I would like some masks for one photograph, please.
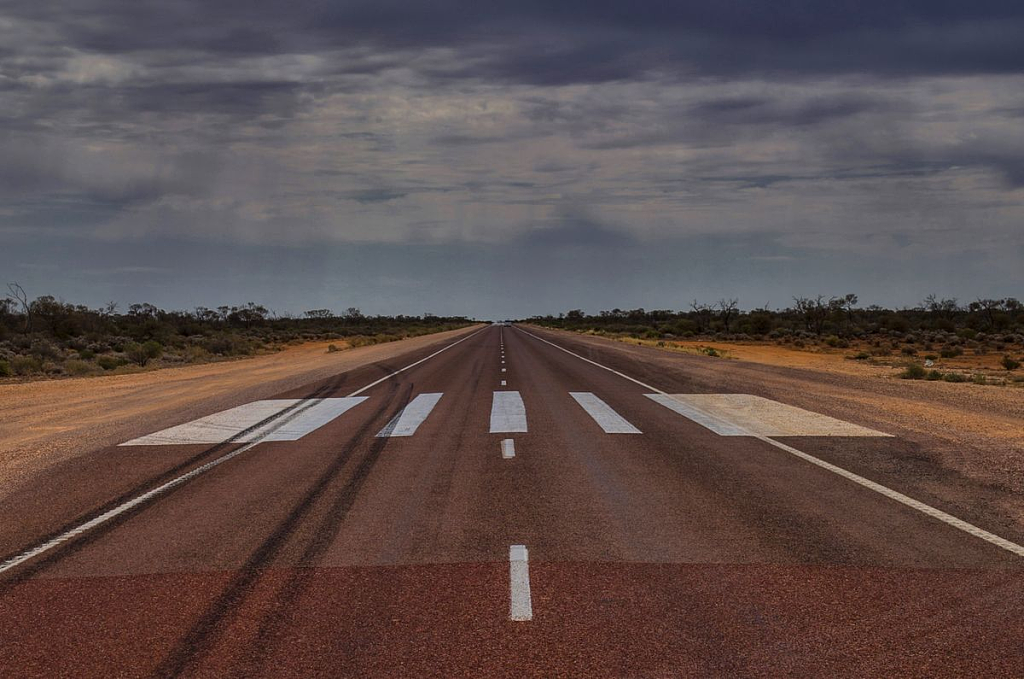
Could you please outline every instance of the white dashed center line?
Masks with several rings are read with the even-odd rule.
[[[511,459],[515,457],[514,439],[504,439],[501,441],[501,445],[502,457],[505,459]]]
[[[528,555],[527,548],[522,545],[511,545],[510,550],[510,620],[515,621],[530,621],[533,617],[529,578]]]
[[[494,391],[490,421],[490,433],[527,433],[527,424],[525,406],[519,391]]]

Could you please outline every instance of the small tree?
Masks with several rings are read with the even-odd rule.
[[[18,282],[12,282],[7,285],[12,300],[22,308],[22,312],[25,317],[25,320],[23,332],[27,333],[31,331],[32,317],[32,311],[28,296],[23,287]]]
[[[717,304],[719,312],[719,317],[723,324],[726,333],[730,332],[730,324],[732,319],[736,316],[738,307],[738,298],[724,299],[723,297]]]
[[[713,310],[712,306],[693,300],[690,305],[693,317],[697,325],[698,333],[705,333],[710,324],[710,321]]]

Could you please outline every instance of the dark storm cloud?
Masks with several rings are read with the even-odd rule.
[[[649,71],[674,71],[683,75],[731,75],[754,72],[827,73],[866,72],[891,74],[1016,72],[1024,68],[1024,51],[1019,48],[1024,8],[1019,2],[975,2],[924,0],[893,2],[818,2],[810,0],[624,3],[595,1],[490,3],[440,1],[427,3],[384,1],[363,2],[275,1],[142,0],[126,4],[118,0],[85,0],[59,4],[22,1],[8,3],[5,13],[55,25],[65,45],[105,53],[163,50],[218,53],[227,57],[303,50],[322,51],[366,45],[386,50],[450,47],[476,57],[473,64],[454,70],[453,74],[537,83],[599,82],[640,76]]]
[[[100,243],[113,268],[136,245],[161,238],[227,248],[288,247],[296,263],[326,247],[392,247],[396,266],[443,279],[449,258],[467,262],[458,282],[475,291],[510,245],[520,274],[557,287],[560,256],[576,257],[579,295],[602,286],[586,268],[625,257],[653,283],[677,270],[676,258],[703,275],[714,275],[725,243],[740,242],[750,262],[788,262],[827,274],[852,261],[870,273],[870,257],[930,248],[937,260],[971,247],[1011,271],[1021,258],[1001,245],[1019,229],[1024,181],[1022,106],[1024,3],[921,0],[843,2],[722,0],[457,2],[277,0],[78,0],[60,3],[8,0],[0,12],[0,234],[24,239],[4,247],[17,260],[33,233],[60,233]],[[189,247],[169,248],[159,266],[172,271]],[[416,245],[430,244],[435,274],[419,260]],[[637,297],[608,304],[654,305]]]

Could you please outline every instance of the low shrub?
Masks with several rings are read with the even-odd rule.
[[[30,356],[19,356],[14,357],[11,361],[11,368],[16,375],[26,375],[41,371],[42,367],[42,361],[36,357]]]
[[[947,346],[940,350],[940,356],[943,358],[954,358],[963,355],[963,349],[958,346]]]
[[[64,362],[64,369],[67,374],[74,376],[82,376],[91,373],[93,370],[93,365],[85,361],[74,359],[70,359]]]
[[[966,377],[959,373],[951,372],[945,374],[943,378],[945,382],[956,383],[962,383],[967,381]]]
[[[899,376],[900,378],[905,379],[921,380],[926,378],[927,372],[924,367],[919,364],[913,363],[906,366],[903,372]]]
[[[125,364],[126,360],[113,356],[104,355],[97,358],[97,363],[101,369],[107,371],[115,369]]]
[[[0,377],[8,377],[14,375],[13,371],[9,362],[5,360],[0,360]]]
[[[332,343],[328,345],[327,349],[327,353],[333,353],[338,352],[341,350],[340,349],[337,345]]]
[[[940,371],[932,369],[934,370],[929,371],[926,377],[927,381],[938,381],[943,379],[943,375]]]
[[[1012,371],[1017,369],[1021,366],[1021,362],[1015,359],[1009,355],[1004,355],[1001,361],[1002,367],[1008,371]]]
[[[975,384],[982,385],[987,385],[988,381],[985,375],[981,374],[974,374],[971,381]]]

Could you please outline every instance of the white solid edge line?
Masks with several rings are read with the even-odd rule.
[[[509,554],[510,572],[510,620],[515,621],[530,621],[533,617],[529,577],[528,554],[525,545],[511,545]]]
[[[501,450],[503,459],[511,459],[515,457],[514,439],[503,439],[501,442]]]
[[[842,468],[766,436],[750,434],[750,436],[844,478],[971,535],[1019,556],[1024,558],[1024,546],[1018,544],[987,531],[931,506]],[[668,393],[627,375],[582,356],[520,328],[516,329],[579,359],[617,375],[636,384],[659,394],[668,395]]]
[[[16,567],[146,502],[151,499],[204,473],[215,467],[236,457],[258,445],[262,441],[255,441],[200,466],[117,506],[98,516],[17,555],[0,564],[0,574]],[[483,331],[481,329],[440,349],[426,357],[404,367],[350,394],[348,398],[356,396],[370,388],[423,362],[470,338]],[[281,425],[306,409],[300,408],[281,421]],[[311,407],[323,399],[311,399],[307,407]]]

